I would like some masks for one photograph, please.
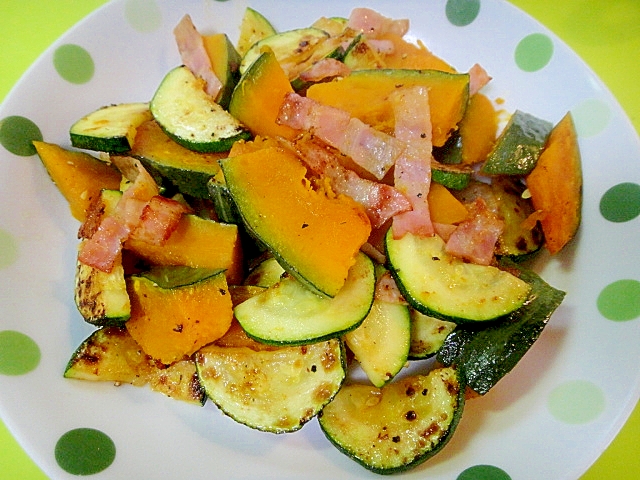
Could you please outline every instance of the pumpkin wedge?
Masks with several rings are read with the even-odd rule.
[[[452,131],[456,131],[466,109],[469,96],[469,75],[430,70],[377,69],[375,70],[358,70],[343,78],[329,82],[315,84],[308,89],[307,96],[319,102],[345,110],[365,123],[388,133],[393,133],[394,119],[393,111],[389,97],[399,84],[406,86],[423,86],[429,88],[429,100],[433,130],[433,146],[443,146]]]
[[[149,277],[142,274],[128,277],[128,289],[131,302],[131,317],[126,324],[127,330],[146,353],[155,359],[165,364],[170,364],[191,355],[202,347],[222,337],[230,327],[233,318],[231,297],[223,271],[206,271],[202,278],[198,278],[199,274],[185,275],[189,282],[181,285],[171,280],[172,275],[171,270],[165,268],[162,273]],[[179,276],[188,269],[177,267]]]
[[[68,150],[54,144],[38,141],[33,142],[39,156],[49,175],[69,204],[73,217],[80,221],[84,221],[86,217],[86,212],[92,201],[98,197],[102,189],[119,189],[122,176],[119,171],[109,164],[105,163],[86,153]]]
[[[332,297],[342,288],[360,247],[367,241],[371,228],[368,218],[363,208],[349,197],[343,196],[337,197],[322,189],[314,190],[306,177],[306,169],[294,154],[285,149],[272,147],[221,160],[221,165],[229,191],[247,228],[269,249],[288,272],[321,295]]]
[[[582,189],[582,179],[581,160],[577,135],[571,114],[569,111],[553,129],[550,134],[545,147],[535,167],[527,177],[527,184],[535,210],[540,212],[540,221],[545,238],[545,246],[552,255],[558,252],[576,235],[581,219]]]

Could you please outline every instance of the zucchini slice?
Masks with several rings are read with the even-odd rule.
[[[78,261],[76,267],[74,299],[79,312],[87,323],[98,326],[123,325],[131,316],[131,305],[126,286],[124,271],[120,257],[116,262],[112,270],[107,273]]]
[[[226,347],[213,344],[205,347],[195,354],[198,377],[209,398],[226,414],[238,422],[255,429],[275,433],[282,433],[296,431],[317,414],[334,396],[340,388],[346,375],[342,343],[334,339],[325,342],[297,347],[259,347],[255,350],[248,347]]]
[[[420,464],[441,450],[451,437],[460,419],[464,406],[464,385],[458,371],[450,366],[430,371],[429,375],[414,375],[389,384],[381,389],[367,385],[357,384],[346,385],[324,409],[319,417],[319,423],[325,435],[340,451],[373,472],[387,474],[403,471]]]
[[[385,243],[390,269],[401,292],[412,307],[426,315],[457,323],[486,321],[499,319],[517,309],[527,300],[531,289],[529,284],[508,272],[492,266],[483,266],[465,262],[446,253],[444,241],[438,236],[421,237],[408,233],[400,239],[394,239],[390,229],[386,236]]]
[[[411,334],[409,358],[413,360],[429,358],[439,351],[448,336],[456,327],[455,323],[442,320],[426,315],[412,309],[411,312]]]
[[[271,23],[259,12],[250,7],[246,7],[240,26],[240,33],[237,45],[237,51],[242,56],[258,41],[270,36],[275,35],[277,32]]]
[[[366,255],[359,253],[356,258],[356,262],[350,269],[346,282],[338,294],[331,298],[320,296],[310,290],[292,276],[286,275],[276,284],[269,288],[264,293],[255,296],[235,307],[234,312],[235,316],[249,336],[261,342],[276,345],[303,345],[337,337],[357,327],[369,313],[374,297],[375,279],[373,263]]]
[[[513,262],[503,260],[506,266],[520,270],[520,277],[532,285],[530,300],[518,310],[512,313],[502,322],[480,329],[464,326],[457,327],[446,339],[437,355],[437,360],[444,365],[455,365],[464,373],[468,386],[481,395],[486,393],[516,365],[538,338],[554,312],[564,299],[565,293],[549,285],[532,271],[520,267]]]
[[[552,123],[516,109],[503,131],[498,138],[481,169],[481,173],[488,175],[524,175],[530,172],[535,166],[540,154],[553,127]]]
[[[128,152],[133,144],[137,127],[151,118],[148,103],[126,103],[122,104],[111,105],[100,108],[77,121],[70,127],[70,139],[73,147],[116,154]]]
[[[80,345],[67,364],[64,374],[64,378],[131,384],[135,386],[149,385],[152,389],[175,399],[203,405],[206,400],[204,392],[197,380],[195,364],[191,359],[180,361],[168,366],[161,365],[146,355],[124,327],[111,326],[97,330]]]
[[[398,372],[403,368],[407,361],[409,352],[411,325],[408,307],[404,304],[387,302],[375,299],[368,315],[359,327],[345,334],[344,339],[347,346],[352,352],[372,384],[377,387],[381,387],[393,379]]]
[[[181,145],[191,150],[204,153],[221,152],[228,151],[237,140],[250,138],[250,133],[230,114],[214,101],[203,89],[202,81],[195,77],[191,71],[185,66],[179,66],[170,71],[165,77],[156,91],[150,104],[150,108],[152,115],[168,136]]]
[[[461,190],[468,186],[471,180],[473,173],[473,169],[467,165],[449,164],[445,164],[432,160],[431,165],[432,181],[440,184],[452,190]]]
[[[242,75],[267,47],[271,49],[287,74],[290,81],[296,78],[300,72],[317,60],[321,59],[328,53],[319,47],[329,38],[329,34],[321,29],[310,27],[306,27],[275,34],[258,41],[246,52],[241,61],[239,70]]]

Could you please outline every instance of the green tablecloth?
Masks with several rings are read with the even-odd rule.
[[[607,85],[620,102],[636,128],[640,132],[640,89],[637,84],[640,74],[640,3],[636,0],[510,0],[516,5],[535,17],[554,32],[582,57]],[[28,67],[49,45],[70,27],[107,0],[0,0],[0,102]],[[588,480],[611,478],[622,480],[640,478],[640,458],[638,444],[640,436],[640,406],[636,408],[629,420],[610,446],[582,478]],[[45,476],[20,447],[0,420],[0,480],[20,478],[24,480],[45,479]]]

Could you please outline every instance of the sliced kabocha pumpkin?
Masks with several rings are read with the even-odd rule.
[[[199,349],[224,335],[229,328],[233,317],[231,297],[224,273],[222,270],[192,269],[185,267],[159,267],[148,273],[128,277],[128,289],[131,302],[131,317],[126,324],[127,330],[147,354],[165,364],[170,364],[191,355]]]
[[[229,112],[244,125],[255,135],[275,137],[279,136],[290,139],[294,137],[296,132],[290,127],[278,124],[276,120],[281,106],[287,93],[292,93],[293,89],[284,71],[280,65],[273,51],[268,50],[261,53],[246,70],[243,74],[234,90],[229,106]]]
[[[147,170],[156,176],[166,179],[182,193],[199,198],[208,198],[207,180],[221,171],[217,160],[226,156],[226,152],[214,153],[203,153],[195,152],[178,144],[165,133],[156,121],[152,119],[139,126],[129,155],[140,160]]]
[[[453,435],[463,412],[465,387],[460,372],[452,366],[433,370],[426,375],[409,376],[379,388],[362,384],[345,385],[330,403],[322,411],[319,422],[324,434],[340,451],[373,472],[387,474],[404,471],[416,466],[439,452]]]
[[[388,99],[400,83],[405,86],[423,86],[429,89],[429,100],[433,133],[433,146],[442,146],[450,136],[451,132],[456,131],[466,109],[469,96],[469,75],[430,70],[379,69],[353,71],[349,76],[329,82],[315,84],[308,89],[307,96],[321,103],[342,109],[369,125],[388,133],[393,133],[394,119],[392,104]]]
[[[545,246],[552,254],[558,252],[576,235],[581,219],[582,189],[582,177],[581,160],[577,135],[571,114],[567,113],[552,131],[536,166],[526,179],[533,205],[539,216],[545,238]]]
[[[144,352],[124,327],[111,326],[96,330],[75,351],[65,368],[64,377],[71,379],[111,382],[118,384],[125,383],[137,386],[149,385],[152,390],[160,392],[172,398],[202,405],[206,399],[204,391],[197,380],[195,364],[191,359],[178,361],[168,366],[159,364]]]
[[[228,189],[248,230],[268,248],[289,273],[321,295],[332,297],[341,289],[361,247],[368,239],[371,229],[367,215],[361,206],[347,196],[335,196],[323,189],[313,189],[306,175],[306,169],[294,154],[282,148],[268,148],[220,160]]]
[[[71,151],[54,144],[38,141],[34,141],[35,148],[50,177],[69,204],[73,217],[80,221],[84,221],[89,207],[100,195],[102,189],[119,189],[122,177],[121,173],[114,167],[84,152]]]

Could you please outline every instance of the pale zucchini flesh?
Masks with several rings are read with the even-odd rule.
[[[267,289],[264,293],[255,296],[235,307],[234,312],[235,316],[249,336],[261,342],[277,345],[303,345],[337,337],[357,327],[369,313],[373,301],[375,285],[375,277],[373,263],[365,254],[358,254],[344,285],[334,298],[322,297],[313,292],[292,276],[286,275],[276,284]]]
[[[98,326],[122,325],[129,319],[131,312],[130,300],[127,292],[123,266],[120,257],[110,272],[105,272],[85,264],[78,260],[76,266],[74,300],[79,312],[87,323]]]
[[[112,382],[117,385],[123,383],[139,386],[147,385],[153,390],[175,399],[202,405],[207,398],[197,379],[194,360],[189,359],[183,360],[168,366],[160,365],[143,352],[139,346],[124,327],[111,326],[96,330],[77,348],[66,366],[64,376],[66,378],[90,381]]]
[[[409,357],[411,359],[420,359],[429,358],[437,353],[444,343],[447,337],[456,327],[455,323],[442,320],[426,315],[425,315],[413,309],[411,311],[411,335]]]
[[[131,149],[136,135],[136,128],[144,122],[151,119],[151,114],[149,110],[149,103],[128,103],[105,106],[89,114],[75,122],[71,127],[69,132],[72,146],[78,148],[111,153],[126,153]]]
[[[401,292],[412,307],[424,314],[456,323],[479,322],[499,319],[521,307],[528,298],[531,288],[529,284],[508,272],[495,267],[466,263],[462,260],[446,253],[444,241],[437,235],[426,237],[420,237],[409,233],[398,239],[394,239],[390,229],[385,242],[390,269]]]
[[[374,386],[381,387],[393,379],[406,363],[408,358],[411,335],[411,324],[408,307],[404,304],[387,302],[375,298],[370,312],[359,327],[345,334],[344,339],[346,344],[353,353],[360,366]]]
[[[191,71],[184,65],[173,69],[167,74],[158,88],[151,102],[150,107],[152,115],[168,136],[181,145],[191,150],[204,153],[221,152],[228,151],[237,140],[250,138],[250,133],[230,114],[218,104],[203,90],[203,82],[195,77]]]
[[[248,347],[224,347],[213,344],[201,349],[195,356],[199,380],[210,399],[226,414],[238,422],[255,429],[275,433],[284,433],[298,430],[318,413],[337,393],[345,379],[345,367],[341,340],[334,339],[325,342],[295,347],[274,347],[256,350]]]
[[[382,388],[361,384],[345,385],[335,397],[323,410],[319,418],[320,425],[327,438],[343,453],[356,461],[366,468],[380,474],[389,474],[409,469],[433,456],[449,441],[460,419],[464,405],[464,385],[457,371],[452,366],[433,370],[427,375],[414,375],[393,382]]]

